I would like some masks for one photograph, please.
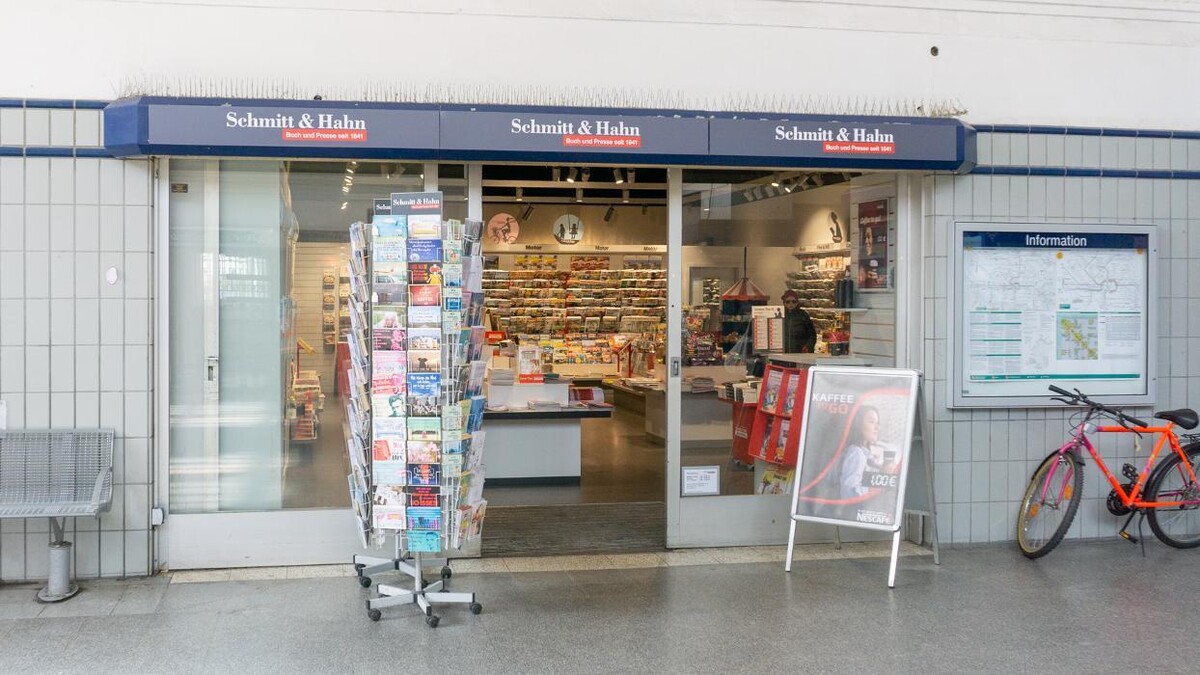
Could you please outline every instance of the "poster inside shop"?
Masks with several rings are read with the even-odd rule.
[[[858,290],[889,289],[890,275],[888,253],[889,225],[888,198],[862,202],[858,203],[858,227],[859,233],[858,256]]]
[[[900,527],[918,391],[918,373],[914,370],[815,366],[809,370],[809,383],[798,460],[798,472],[793,499],[793,514],[796,518],[838,525],[895,532]]]

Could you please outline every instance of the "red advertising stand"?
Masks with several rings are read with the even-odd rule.
[[[793,368],[770,365],[766,369],[749,439],[749,456],[770,464],[758,488],[759,493],[777,493],[787,491],[796,466],[807,381],[807,367]]]

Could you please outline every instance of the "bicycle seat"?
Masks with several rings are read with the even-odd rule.
[[[1196,428],[1200,422],[1200,418],[1194,410],[1188,409],[1179,409],[1175,410],[1154,412],[1154,417],[1169,421],[1184,429],[1190,430]]]

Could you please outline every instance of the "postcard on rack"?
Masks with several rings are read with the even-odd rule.
[[[441,536],[439,531],[425,530],[411,530],[406,533],[406,539],[407,543],[406,548],[409,552],[420,553],[435,553],[441,551]]]
[[[405,506],[407,501],[406,496],[405,487],[398,485],[377,485],[374,489],[373,505],[378,506]]]
[[[462,407],[457,403],[442,405],[441,423],[442,431],[457,430],[460,434],[463,424]]]
[[[373,349],[377,351],[390,351],[401,352],[407,350],[407,333],[405,329],[396,329],[381,328],[372,330],[372,341]]]
[[[442,313],[442,328],[444,333],[456,332],[461,330],[463,326],[463,312],[459,310],[447,310]]]
[[[407,238],[408,234],[407,225],[407,217],[404,215],[387,215],[377,214],[372,219],[371,225],[374,229],[374,235],[377,240],[381,238]]]
[[[407,441],[407,459],[410,464],[435,464],[441,462],[441,448],[439,442],[435,441]]]
[[[441,220],[439,215],[435,214],[408,215],[408,235],[410,239],[435,239],[440,241],[441,235]]]
[[[372,309],[372,328],[377,329],[381,328],[386,329],[400,329],[405,328],[405,322],[407,310],[405,304],[376,304]]]
[[[442,519],[442,510],[438,507],[410,507],[407,509],[408,525],[408,529],[427,530],[433,531],[440,530]]]
[[[406,509],[402,506],[374,506],[372,510],[373,525],[376,529],[385,530],[393,530],[398,531],[406,529],[407,520],[406,515]]]
[[[441,494],[441,486],[416,486],[410,485],[403,488],[411,503],[417,498],[424,496],[437,496]],[[430,504],[413,504],[416,505],[424,505],[428,506]]]
[[[453,287],[444,287],[442,291],[442,302],[443,310],[462,310],[463,294],[461,288]]]
[[[432,306],[440,306],[441,302],[441,287],[432,285],[413,285],[409,287],[409,307],[419,306],[423,307]]]
[[[408,464],[404,462],[382,461],[373,461],[372,466],[373,482],[377,485],[405,485],[408,481]]]
[[[441,350],[411,350],[408,352],[409,364],[409,372],[416,373],[439,373],[441,366]]]
[[[463,244],[461,240],[455,239],[443,239],[443,260],[447,263],[457,264],[461,262],[463,251]]]
[[[411,463],[407,467],[407,484],[417,486],[428,486],[439,485],[441,479],[440,464],[434,463],[421,464]]]
[[[462,473],[463,461],[463,456],[460,454],[444,454],[441,458],[443,476],[447,479],[454,479],[459,477]]]
[[[403,418],[407,415],[406,392],[384,395],[371,395],[371,402],[372,418],[376,423],[381,419],[391,418],[396,419]]]
[[[463,282],[463,269],[461,264],[451,263],[446,263],[443,268],[443,285],[453,287],[461,287]]]
[[[441,421],[437,418],[412,418],[407,428],[407,438],[411,441],[436,441],[441,439]]]
[[[376,437],[372,442],[372,457],[374,461],[389,461],[406,462],[406,446],[407,442],[402,435],[398,437]]]
[[[410,284],[415,285],[434,285],[438,286],[443,285],[443,276],[440,263],[420,262],[412,262],[408,264],[408,279]]]
[[[388,436],[407,437],[407,422],[406,418],[400,417],[388,417],[378,416],[373,419],[373,428],[375,436]]]
[[[386,284],[403,284],[407,283],[407,265],[402,261],[398,262],[375,263],[373,267],[374,285]]]
[[[373,302],[377,304],[394,304],[403,305],[407,303],[408,295],[408,285],[404,283],[380,283],[373,286]]]
[[[442,331],[438,328],[414,328],[409,331],[409,349],[414,350],[440,350],[441,346]]]
[[[442,251],[440,239],[408,239],[408,263],[417,262],[442,263]]]
[[[417,417],[437,417],[440,409],[441,378],[439,373],[408,373],[408,411],[410,416]]]
[[[406,240],[402,238],[391,238],[389,239],[378,239],[373,243],[372,252],[372,260],[376,263],[382,263],[405,262],[407,251]]]
[[[461,431],[455,431],[453,432],[443,431],[442,448],[443,458],[448,455],[455,454],[459,455],[463,454],[464,444]]]
[[[421,306],[409,307],[407,313],[409,326],[414,327],[441,327],[441,310],[440,304],[435,306]]]

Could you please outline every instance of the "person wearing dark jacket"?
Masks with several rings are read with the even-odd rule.
[[[799,307],[799,296],[795,291],[789,290],[783,293],[782,298],[785,310],[783,331],[784,341],[784,352],[789,353],[810,353],[814,352],[817,337],[815,326],[807,313]]]

